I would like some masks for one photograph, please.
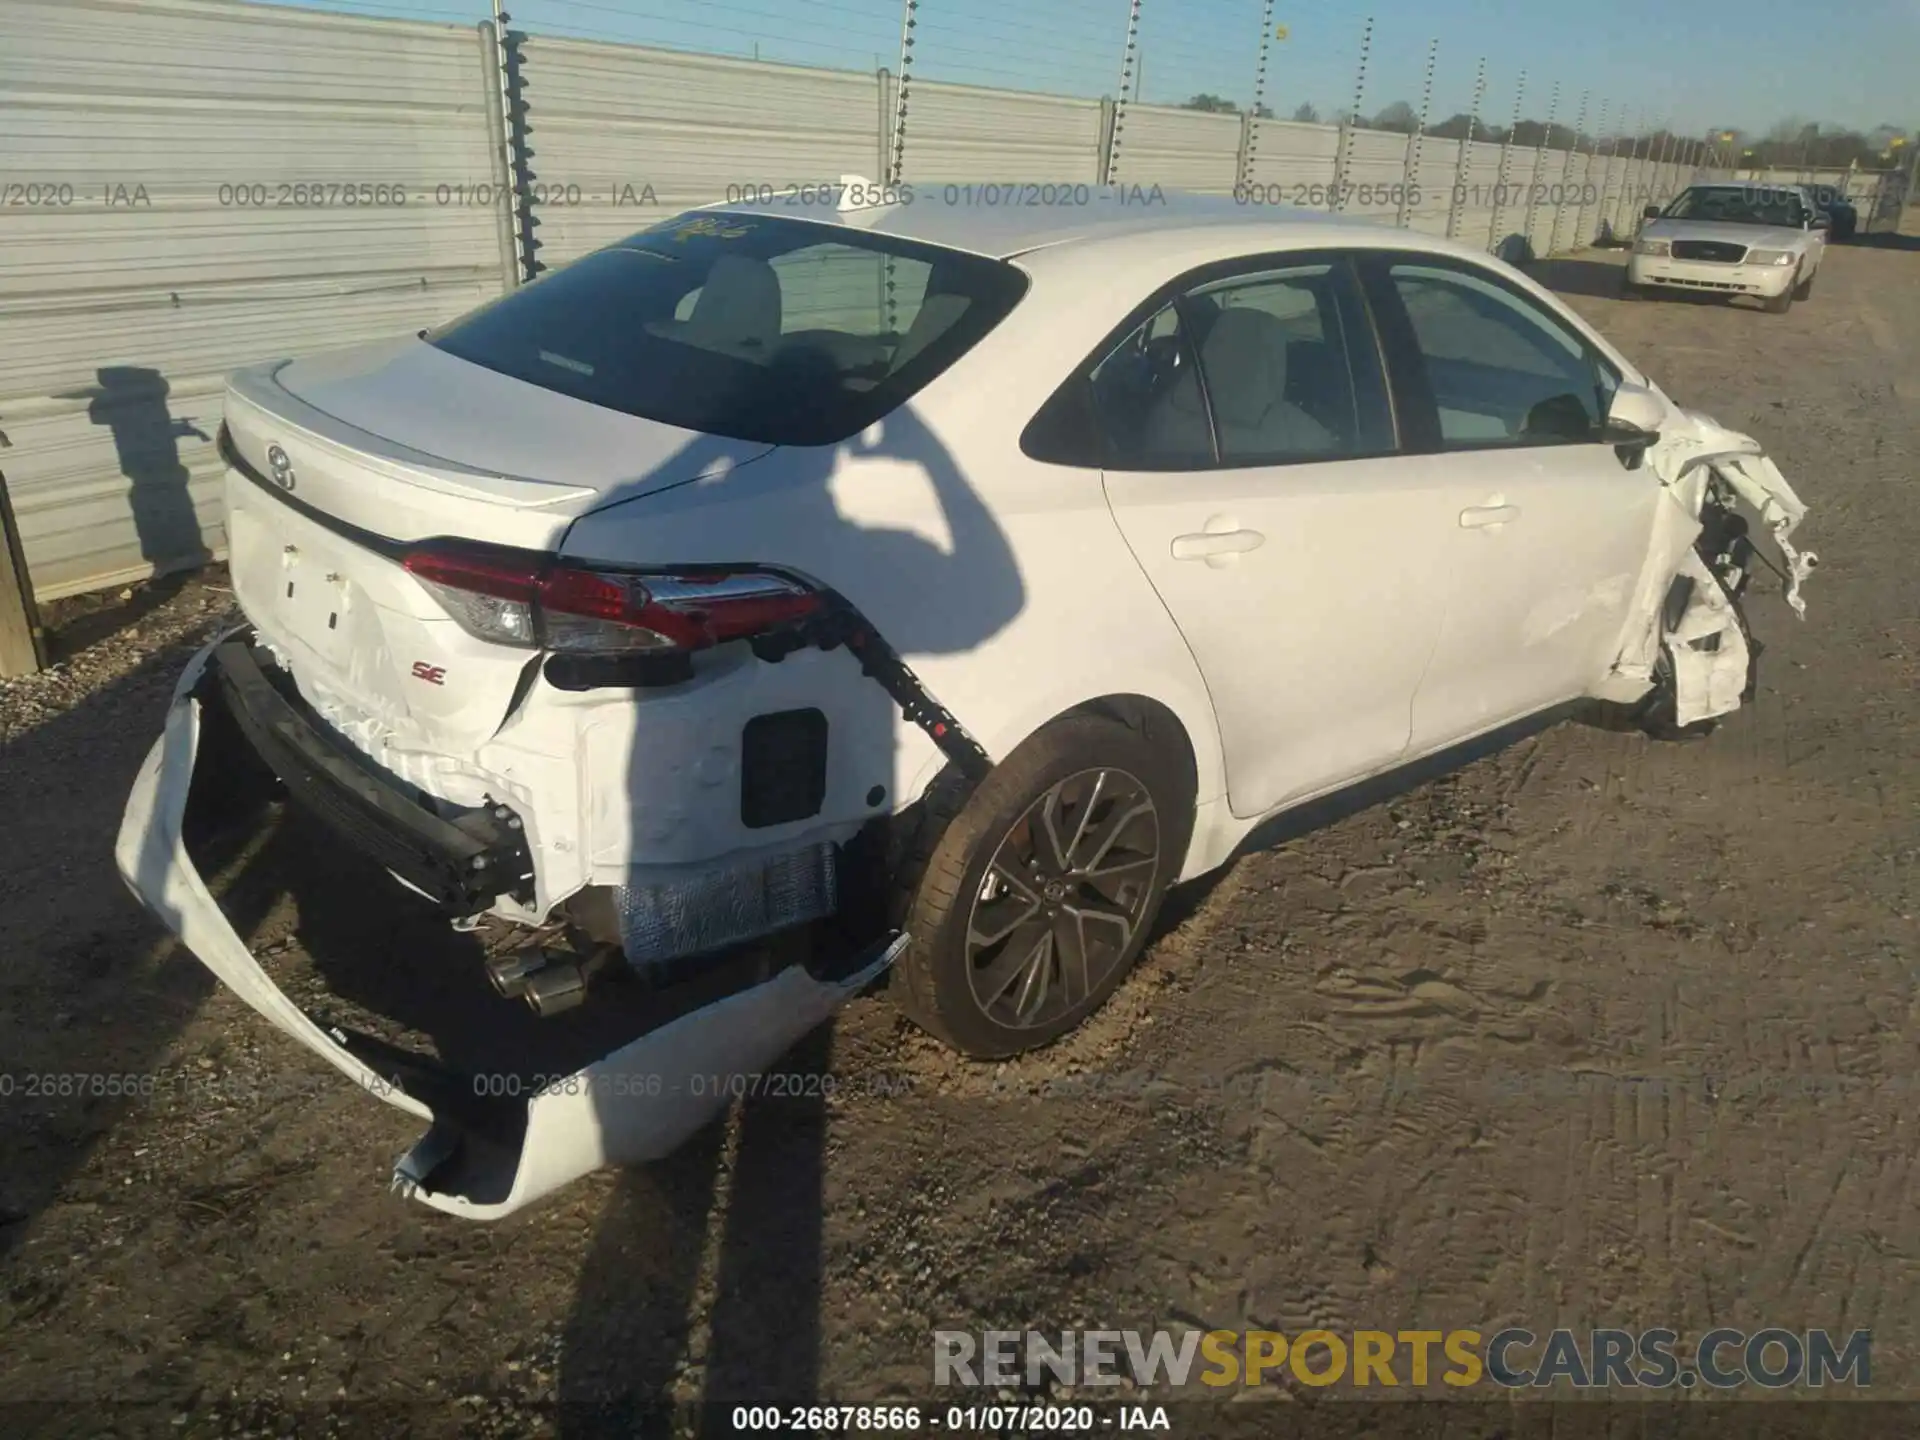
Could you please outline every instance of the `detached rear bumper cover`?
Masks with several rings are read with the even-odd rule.
[[[524,1137],[516,1153],[507,1148],[492,1171],[461,1166],[462,1192],[432,1189],[433,1173],[459,1138],[455,1123],[380,1074],[316,1024],[271,981],[226,919],[186,852],[181,831],[201,733],[201,701],[195,696],[218,642],[199,653],[181,678],[161,736],[141,768],[128,802],[116,848],[116,864],[131,889],[225,984],[263,1016],[372,1094],[432,1124],[427,1133],[396,1165],[395,1184],[436,1210],[477,1219],[501,1218],[603,1165],[641,1162],[666,1156],[724,1107],[729,1089],[711,1078],[760,1072],[886,969],[905,943],[896,938],[845,978],[823,982],[797,966],[652,1031],[528,1101]],[[683,1082],[696,1074],[709,1082],[698,1087]]]
[[[1751,508],[1767,530],[1783,563],[1785,601],[1799,618],[1806,616],[1801,586],[1818,562],[1816,553],[1798,550],[1791,538],[1808,510],[1756,439],[1727,429],[1700,413],[1675,409],[1646,457],[1672,503],[1661,507],[1635,613],[1639,618],[1626,636],[1612,671],[1613,680],[1626,687],[1650,688],[1660,652],[1665,649],[1674,665],[1675,721],[1683,726],[1738,709],[1749,690],[1752,656],[1738,608],[1694,546],[1703,529],[1701,517],[1714,481]],[[1677,575],[1693,581],[1688,603],[1678,616],[1669,616],[1662,602]]]

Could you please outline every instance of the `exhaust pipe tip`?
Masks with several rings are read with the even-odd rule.
[[[578,964],[570,960],[556,960],[538,969],[524,981],[522,993],[530,1008],[541,1018],[548,1018],[580,1006],[587,999],[588,977]]]
[[[537,950],[529,949],[487,958],[485,965],[489,980],[498,994],[507,999],[519,999],[525,996],[529,981],[548,965],[546,956]]]

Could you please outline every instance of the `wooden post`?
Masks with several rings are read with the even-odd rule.
[[[44,632],[39,617],[3,471],[0,471],[0,528],[5,543],[0,545],[0,677],[17,677],[40,672],[47,664]],[[10,444],[0,431],[0,449]]]

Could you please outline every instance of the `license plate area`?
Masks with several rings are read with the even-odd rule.
[[[348,557],[338,552],[340,543],[314,526],[291,527],[284,522],[270,528],[251,510],[237,508],[229,517],[229,548],[236,590],[243,608],[269,636],[294,641],[332,670],[343,669],[352,646],[356,622],[368,604],[367,596],[349,576]]]

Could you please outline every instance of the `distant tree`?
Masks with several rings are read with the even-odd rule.
[[[1375,130],[1394,131],[1411,134],[1418,124],[1418,114],[1407,101],[1395,101],[1380,110],[1367,124]]]
[[[1572,151],[1582,137],[1569,126],[1557,123],[1550,127],[1545,121],[1523,120],[1512,130],[1512,143],[1518,146],[1542,148],[1557,151]]]
[[[1230,101],[1210,93],[1200,93],[1183,102],[1180,108],[1213,113],[1239,113],[1239,107]]]
[[[1741,165],[1749,168],[1806,169],[1828,170],[1883,167],[1897,132],[1888,125],[1867,133],[1791,118],[1776,123],[1759,139],[1734,148],[1742,155]]]
[[[1321,117],[1315,106],[1309,102],[1304,102],[1295,109],[1291,118],[1295,122],[1312,124],[1319,123]]]
[[[1473,119],[1469,114],[1462,112],[1453,115],[1438,124],[1429,127],[1427,133],[1437,138],[1462,140],[1466,138],[1472,126],[1474,138],[1485,138],[1485,124],[1474,125]]]

